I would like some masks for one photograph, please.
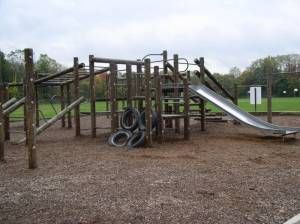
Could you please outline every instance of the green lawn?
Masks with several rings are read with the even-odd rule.
[[[300,112],[300,98],[296,97],[290,97],[288,98],[273,98],[273,111],[276,112]],[[49,118],[54,116],[55,115],[55,111],[54,110],[50,104],[40,104],[39,107],[45,117]],[[250,105],[249,100],[250,99],[239,99],[239,106],[243,109],[249,112],[253,112],[254,110],[254,105]],[[23,108],[20,108],[10,115],[14,121],[20,119],[17,117],[22,117],[23,115]],[[266,112],[267,110],[267,100],[263,98],[262,103],[262,104],[257,106],[257,111],[262,112]],[[106,106],[105,102],[97,102],[96,105],[96,111],[104,111],[106,110]],[[81,104],[80,108],[81,112],[89,112],[90,110],[90,105],[88,102],[84,102],[86,103]],[[208,103],[207,108],[209,108],[214,112],[220,111],[210,103]],[[57,112],[61,111],[60,110],[60,105],[58,104],[54,104],[54,106]],[[122,108],[123,106],[121,102],[119,102],[119,108]]]

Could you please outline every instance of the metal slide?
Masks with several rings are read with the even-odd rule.
[[[203,85],[190,85],[189,87],[191,92],[205,100],[209,101],[232,117],[240,122],[252,127],[260,130],[264,132],[281,135],[286,135],[295,134],[300,132],[300,128],[284,127],[272,124],[262,120],[242,110],[237,106],[227,99],[219,95],[205,86]]]

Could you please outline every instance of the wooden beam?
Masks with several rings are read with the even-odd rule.
[[[60,87],[60,97],[61,111],[64,110],[65,106],[65,100],[64,87],[62,84]],[[61,121],[61,127],[65,127],[65,116],[62,116]]]
[[[28,163],[28,167],[29,169],[33,169],[37,167],[36,145],[36,137],[35,139],[36,131],[36,123],[35,125],[36,120],[35,115],[36,117],[35,102],[35,92],[34,79],[35,75],[34,73],[33,54],[33,50],[31,49],[26,49],[24,50],[25,58],[25,63],[26,97],[26,107],[27,115],[26,113],[27,129],[27,149]]]
[[[110,104],[111,112],[111,133],[115,132],[117,130],[118,126],[118,116],[117,112],[118,108],[118,103],[116,99],[116,91],[117,73],[118,66],[114,63],[111,63],[110,66],[110,81],[109,85],[110,99],[111,106]]]
[[[130,64],[126,64],[126,73],[127,89],[127,105],[128,107],[132,107],[133,106],[132,103],[132,94],[133,96],[132,91],[133,93],[132,86],[132,66]]]
[[[137,86],[138,84],[137,89],[138,89],[137,92],[138,96],[142,96],[143,94],[143,78],[142,69],[142,65],[138,64],[140,65],[137,65]],[[138,102],[138,110],[141,111],[142,111],[143,107],[143,99],[139,99]]]
[[[0,101],[0,162],[1,162],[5,161],[4,154],[4,143],[5,139],[4,126],[4,121],[3,106],[1,100]]]
[[[40,121],[39,110],[39,105],[38,90],[38,85],[35,85],[35,94],[36,110],[36,125],[38,128],[40,124],[39,119]],[[38,73],[36,71],[35,73],[35,79],[39,78],[38,77]]]
[[[206,128],[205,123],[205,102],[202,98],[200,101],[201,106],[200,104],[201,109],[200,107],[201,119],[201,131],[205,131]],[[204,59],[202,56],[199,61],[200,73],[200,80],[203,85],[205,81],[205,72]]]
[[[74,68],[72,67],[64,70],[51,75],[38,79],[35,82],[35,84],[40,84],[49,80],[59,77],[68,73],[72,73]],[[82,63],[78,65],[79,68],[83,68],[85,66],[84,63]]]
[[[187,71],[187,76],[183,79],[184,91],[184,126],[184,138],[185,140],[189,140],[190,138],[190,120],[189,116],[190,106],[189,100],[190,102],[189,87],[189,80],[188,80],[190,76],[190,71]]]
[[[162,143],[163,139],[163,130],[162,107],[162,87],[161,78],[159,74],[159,68],[160,67],[156,66],[154,68],[154,74],[156,82],[156,92],[155,97],[156,95],[156,104],[157,122],[157,137],[158,143]]]
[[[74,98],[77,99],[79,98],[79,74],[78,69],[79,71],[78,62],[78,58],[76,57],[74,57],[73,62],[74,80]],[[75,132],[75,136],[80,136],[80,106],[79,104],[74,107],[74,114]]]
[[[63,110],[59,112],[59,113],[49,120],[41,125],[37,130],[36,132],[36,136],[40,134],[55,123],[56,122],[61,119],[64,115],[70,111],[76,106],[85,101],[84,97],[81,97],[79,98],[69,105]],[[26,139],[24,138],[17,143],[20,144],[26,141]]]
[[[174,82],[176,86],[179,82],[179,58],[177,54],[176,53],[173,57],[174,64],[174,68],[173,72]],[[175,133],[180,133],[180,119],[178,118],[176,119],[175,120]],[[173,105],[174,109],[174,112],[177,114],[179,114],[180,108],[179,110],[179,106],[177,103]],[[179,97],[179,89],[176,87],[175,86],[174,93],[174,97]]]
[[[67,98],[67,105],[70,105],[71,103],[71,95],[70,84],[68,84],[67,86],[66,84]],[[68,129],[72,128],[72,121],[71,116],[71,112],[70,110],[67,114],[67,128],[70,128]]]
[[[152,110],[151,93],[150,87],[151,83],[151,64],[150,59],[145,59],[145,101],[145,111],[146,129],[146,145],[149,147],[153,146],[152,145],[152,115],[151,108]]]
[[[25,97],[22,98],[9,107],[4,110],[3,111],[4,114],[7,115],[8,115],[17,109],[25,103]]]
[[[103,63],[107,63],[122,64],[126,65],[127,64],[136,65],[141,64],[141,65],[145,64],[141,61],[129,60],[118,59],[106,58],[93,57],[93,62]]]
[[[10,120],[9,116],[5,115],[4,116],[4,128],[5,136],[5,140],[10,140],[10,131],[9,133],[10,127]],[[7,101],[9,100],[9,97],[8,88],[9,87],[5,86],[4,91],[4,100]]]
[[[12,98],[2,104],[2,108],[3,110],[14,104],[17,100],[16,98]]]
[[[91,135],[94,139],[96,136],[96,105],[95,86],[95,82],[94,65],[94,57],[95,56],[91,55],[89,57],[89,61],[90,79],[90,100],[91,118]]]

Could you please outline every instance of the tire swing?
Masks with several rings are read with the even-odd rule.
[[[123,147],[127,145],[128,141],[132,136],[132,133],[130,131],[124,130],[118,130],[118,131],[112,134],[111,135],[108,140],[108,144],[117,147]]]
[[[130,148],[134,148],[142,146],[145,144],[145,137],[146,139],[145,131],[140,130],[140,131],[137,132],[133,134],[133,135],[129,140],[127,144],[128,147]]]
[[[123,129],[131,131],[133,131],[138,128],[140,118],[140,114],[136,109],[132,108],[126,108],[124,112],[122,114],[120,120],[120,125]]]

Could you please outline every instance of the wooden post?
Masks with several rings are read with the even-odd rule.
[[[202,98],[200,101],[201,110],[200,108],[201,114],[201,131],[205,131],[206,127],[205,126],[205,102]],[[200,79],[201,83],[204,84],[205,80],[204,81],[205,76],[205,72],[204,59],[202,56],[200,59],[200,76],[201,74]]]
[[[9,115],[4,115],[3,120],[4,118],[4,128],[5,136],[5,140],[10,140],[10,131],[9,133],[10,127],[10,122]],[[4,89],[4,101],[8,101],[9,99],[8,86],[5,86]]]
[[[174,63],[174,80],[175,86],[174,93],[174,97],[177,98],[179,97],[179,91],[178,87],[179,81],[179,58],[177,54],[176,53],[173,57]],[[180,133],[180,120],[181,119],[177,118],[175,120],[175,133]],[[179,105],[176,99],[175,101],[174,108],[175,114],[179,114],[180,108],[179,110]]]
[[[109,91],[109,84],[110,80],[109,82],[110,78],[109,80],[109,75],[106,74],[105,78],[106,80],[106,111],[109,111],[109,98],[110,100]],[[109,114],[107,112],[107,118],[109,118]]]
[[[127,89],[127,107],[131,107],[133,106],[132,103],[132,91],[133,93],[132,86],[132,68],[130,64],[126,64],[126,73]]]
[[[24,103],[23,112],[23,124],[25,133],[27,133],[27,123],[26,118],[27,114],[26,107],[26,103]],[[23,80],[23,96],[26,97],[26,78],[24,75]],[[27,141],[26,139],[26,143],[27,145]]]
[[[90,79],[90,99],[91,117],[91,134],[94,139],[96,136],[96,104],[95,87],[95,82],[94,65],[94,57],[95,56],[91,55],[89,57],[89,61]]]
[[[40,124],[39,121],[40,117],[39,116],[39,106],[38,91],[38,85],[35,85],[35,93],[36,109],[36,125],[38,128]],[[38,74],[39,73],[35,72],[35,80],[38,79]]]
[[[4,118],[2,105],[2,101],[0,101],[0,162],[3,161],[1,162],[5,161],[4,156],[4,143],[5,139],[4,126]],[[2,86],[1,89],[0,91],[2,91]]]
[[[271,74],[268,73],[267,76],[267,121],[270,123],[272,123],[272,78]]]
[[[150,59],[145,59],[145,111],[146,129],[146,145],[149,147],[153,146],[152,145],[152,115],[151,108],[152,110],[151,95],[150,85],[151,79],[151,66]]]
[[[60,87],[60,97],[61,111],[64,110],[65,106],[65,98],[64,91],[64,87],[62,84]],[[62,116],[61,121],[61,127],[65,127],[65,116]]]
[[[142,66],[143,65],[139,64],[137,66],[137,82],[138,88],[137,86],[138,91],[138,95],[141,96],[143,91],[142,90],[143,86],[142,88],[142,78],[143,80],[142,71]],[[138,99],[138,110],[141,111],[142,111],[143,107],[143,99]]]
[[[161,102],[162,94],[162,85],[160,76],[159,72],[159,68],[160,67],[156,66],[154,68],[154,75],[156,82],[156,104],[157,122],[157,137],[158,143],[162,143],[163,138],[162,123],[163,125],[162,112],[162,100]]]
[[[186,78],[185,76],[183,81],[184,89],[184,138],[185,140],[189,140],[190,138],[190,124],[189,113],[190,107],[189,100],[190,102],[189,91],[189,80],[188,80],[190,76],[190,71],[187,71],[187,73]]]
[[[3,55],[1,53],[0,56],[0,161],[4,161],[4,143],[5,139],[4,128],[3,109],[2,107],[3,99],[3,91],[4,87],[2,69],[2,59]]]
[[[68,84],[66,85],[67,95],[67,105],[70,105],[71,103],[71,95],[70,84]],[[67,116],[67,124],[68,124],[67,126],[69,129],[72,128],[72,122],[71,115],[71,111],[68,111]]]
[[[79,98],[79,79],[78,62],[78,57],[74,57],[73,61],[74,83],[74,96],[75,100]],[[80,105],[76,105],[74,108],[74,114],[75,132],[75,136],[80,136]]]
[[[33,169],[37,167],[36,144],[35,134],[36,130],[36,123],[35,125],[36,119],[35,98],[35,90],[34,79],[35,75],[34,73],[33,54],[33,50],[31,49],[25,49],[24,54],[25,52],[25,68],[26,90],[26,109],[27,113],[26,117],[27,125],[27,140],[28,144],[27,147],[28,165],[29,169]]]
[[[118,107],[116,97],[116,91],[117,73],[117,65],[114,63],[110,63],[110,99],[111,107],[110,105],[111,111],[111,133],[115,132],[116,131],[118,127],[118,123],[117,108]]]

